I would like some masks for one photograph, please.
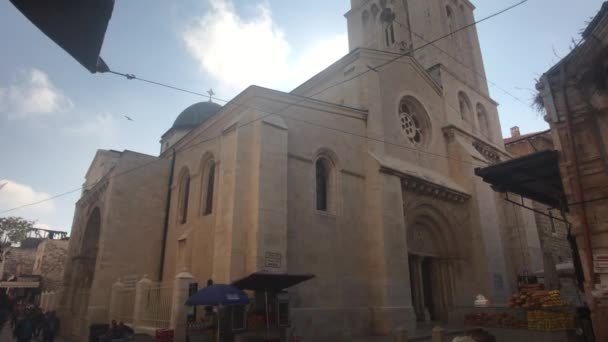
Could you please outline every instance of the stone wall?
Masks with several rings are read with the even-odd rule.
[[[39,245],[35,255],[36,255],[35,261],[32,274],[41,275],[42,279],[41,289],[44,291],[55,291],[60,289],[62,284],[63,274],[69,241],[67,240],[47,240]]]
[[[7,254],[6,259],[4,262],[3,279],[6,279],[13,275],[17,275],[32,274],[33,269],[36,257],[36,248],[10,248]]]
[[[543,215],[537,214],[535,216],[538,230],[544,252],[549,253],[552,257],[554,263],[557,264],[563,263],[572,259],[571,249],[567,240],[567,229],[566,224],[555,219],[562,219],[560,213],[552,210],[552,215],[555,217],[552,225],[551,218]],[[534,202],[534,209],[547,212],[546,207],[538,203]]]

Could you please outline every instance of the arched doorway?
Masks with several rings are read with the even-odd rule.
[[[81,279],[77,287],[84,289],[89,289],[92,285],[95,269],[98,251],[101,221],[100,208],[95,208],[90,215],[85,230],[82,244],[81,246],[80,257],[82,261]]]
[[[94,277],[98,251],[101,223],[101,215],[100,210],[97,206],[89,215],[83,234],[82,242],[77,254],[73,257],[72,261],[73,267],[70,284],[72,294],[70,297],[70,308],[73,315],[84,315],[87,309],[90,289],[92,285]]]
[[[406,223],[408,246],[409,267],[412,302],[418,322],[447,321],[449,309],[452,301],[452,277],[450,260],[453,256],[454,242],[449,233],[449,222],[435,207],[423,205],[417,208],[406,215]]]

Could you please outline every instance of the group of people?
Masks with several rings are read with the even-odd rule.
[[[13,318],[11,322],[13,330],[13,336],[16,338],[17,342],[30,342],[34,338],[38,339],[43,342],[53,342],[58,333],[60,326],[60,322],[54,311],[49,311],[45,313],[38,307],[34,307],[13,313]]]
[[[57,317],[54,311],[44,312],[39,307],[27,304],[23,302],[18,302],[13,299],[8,297],[4,292],[0,292],[0,332],[8,322],[13,335],[17,342],[29,342],[35,338],[42,342],[53,342],[58,333],[60,325]]]
[[[122,341],[126,340],[134,335],[133,329],[123,323],[122,321],[117,324],[117,320],[112,320],[110,325],[107,330],[105,334],[100,337],[100,342],[107,342]]]

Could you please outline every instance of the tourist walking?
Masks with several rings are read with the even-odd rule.
[[[42,333],[43,337],[43,342],[54,342],[55,338],[58,333],[60,328],[60,324],[59,320],[56,316],[56,312],[52,311],[46,314],[43,325],[43,329]]]
[[[33,334],[34,329],[31,314],[28,313],[27,315],[18,320],[15,326],[14,333],[15,339],[16,337],[17,342],[31,342]]]

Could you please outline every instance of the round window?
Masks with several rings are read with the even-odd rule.
[[[421,146],[425,141],[429,133],[428,130],[428,125],[426,115],[420,105],[408,97],[401,99],[399,107],[399,117],[401,130],[407,139],[415,146]]]

